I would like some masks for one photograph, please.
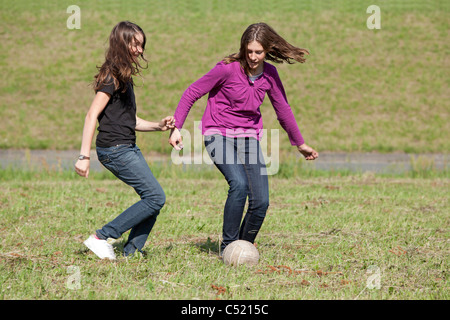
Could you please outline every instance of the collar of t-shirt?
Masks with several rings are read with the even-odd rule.
[[[262,71],[261,73],[260,73],[256,75],[250,75],[249,78],[252,83],[254,83],[254,81],[260,77],[263,73]]]

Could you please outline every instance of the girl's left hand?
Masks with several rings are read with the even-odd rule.
[[[165,131],[171,129],[173,129],[175,124],[175,118],[172,116],[167,116],[159,122],[159,127],[161,131]]]
[[[319,156],[318,152],[309,146],[305,144],[301,144],[303,145],[297,146],[299,152],[304,156],[306,160],[315,160]]]

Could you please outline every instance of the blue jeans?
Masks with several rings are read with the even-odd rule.
[[[96,147],[98,158],[102,165],[110,171],[118,178],[133,188],[142,199],[124,211],[115,219],[96,231],[97,236],[102,239],[112,238],[117,239],[127,230],[131,229],[128,239],[124,247],[124,255],[127,256],[134,253],[137,250],[141,252],[150,232],[155,224],[158,214],[165,203],[165,193],[151,171],[140,150],[135,144],[128,144],[105,148]]]
[[[213,135],[209,136],[205,136],[205,143],[206,149],[215,165],[224,176],[229,186],[228,194],[224,209],[223,226],[223,238],[221,246],[222,250],[230,243],[236,240],[240,239],[249,241],[253,243],[263,223],[269,204],[269,196],[268,179],[264,159],[260,147],[259,141],[253,138],[232,138],[219,135]],[[243,221],[242,220],[243,212],[248,197],[248,209]]]

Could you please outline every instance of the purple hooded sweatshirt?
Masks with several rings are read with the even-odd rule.
[[[203,135],[219,134],[229,137],[253,137],[261,140],[263,125],[260,107],[263,102],[266,91],[276,113],[278,121],[286,132],[292,145],[302,145],[304,141],[286,97],[285,91],[275,66],[265,62],[263,74],[253,82],[249,78],[245,73],[239,62],[228,63],[220,62],[206,74],[187,88],[183,94],[174,115],[177,129],[181,129],[192,106],[195,102],[207,93],[209,94],[206,108],[202,118],[201,128]]]

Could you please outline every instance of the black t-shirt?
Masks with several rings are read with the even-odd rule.
[[[127,90],[123,93],[121,89],[115,90],[113,83],[109,84],[108,79],[105,85],[97,91],[104,92],[110,94],[111,98],[104,109],[98,117],[99,125],[97,129],[99,132],[96,139],[96,146],[105,148],[120,144],[135,143],[136,141],[135,129],[136,125],[136,105],[134,91],[132,83],[127,83]]]

